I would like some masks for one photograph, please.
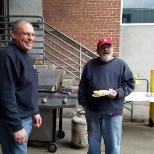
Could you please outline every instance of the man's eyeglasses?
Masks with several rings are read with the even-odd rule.
[[[24,36],[25,37],[34,37],[32,38],[36,37],[36,34],[30,33],[28,33],[16,31],[15,32],[20,34]]]

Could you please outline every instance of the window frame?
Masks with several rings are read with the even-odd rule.
[[[141,26],[146,25],[154,25],[154,23],[122,23],[123,11],[123,6],[124,2],[123,1],[125,0],[121,0],[121,10],[120,23],[121,26],[132,26],[137,25]]]

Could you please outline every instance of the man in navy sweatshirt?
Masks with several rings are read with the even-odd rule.
[[[32,61],[28,53],[32,48],[35,38],[35,32],[33,27],[30,22],[20,19],[22,20],[18,20],[13,24],[12,29],[11,38],[12,36],[12,43],[0,51],[0,141],[3,154],[27,154],[27,145],[28,137],[31,131],[32,127],[32,115],[34,118],[34,127],[40,128],[42,121],[42,119],[39,113],[38,100],[38,86],[37,71],[34,69]]]
[[[105,148],[105,154],[120,154],[120,145],[122,130],[122,125],[124,101],[125,97],[131,93],[134,89],[135,83],[134,85],[134,80],[133,75],[130,69],[126,63],[122,60],[113,56],[113,46],[111,38],[103,38],[98,41],[97,48],[98,57],[90,60],[85,64],[79,86],[78,94],[78,98],[79,104],[83,106],[85,110],[85,115],[87,123],[88,135],[88,144],[89,142],[88,154],[101,154],[101,139],[103,136]],[[97,90],[107,90],[107,95],[99,97],[95,97],[94,92]],[[113,89],[108,92],[109,89]]]

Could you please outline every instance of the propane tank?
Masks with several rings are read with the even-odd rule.
[[[73,146],[77,147],[78,148],[82,148],[87,146],[88,144],[87,126],[86,120],[85,117],[85,111],[82,111],[80,108],[72,119],[72,142]]]

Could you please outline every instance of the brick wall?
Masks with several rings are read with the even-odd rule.
[[[97,43],[100,38],[103,37],[111,37],[113,38],[114,46],[114,55],[117,56],[119,55],[119,51],[120,21],[120,16],[121,0],[43,0],[43,14],[45,21],[46,22],[57,29],[83,45],[91,50],[95,52]]]

